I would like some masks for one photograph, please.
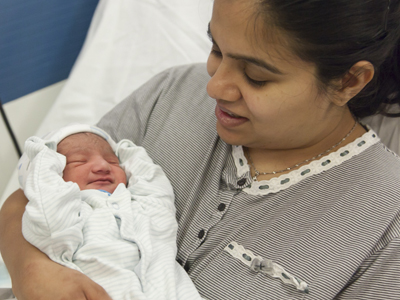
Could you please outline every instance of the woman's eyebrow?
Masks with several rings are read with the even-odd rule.
[[[274,66],[264,61],[263,60],[248,56],[243,55],[229,54],[228,52],[227,56],[234,59],[239,60],[241,60],[254,65],[261,67],[272,73],[279,75],[284,75],[284,73]],[[208,23],[208,27],[207,34],[209,38],[214,45],[218,47],[218,45],[214,39],[212,35],[210,27],[210,23]]]
[[[275,74],[278,75],[283,75],[285,74],[272,65],[262,60],[256,58],[243,55],[227,54],[228,57],[238,60],[241,60],[246,62],[263,68],[270,72]]]

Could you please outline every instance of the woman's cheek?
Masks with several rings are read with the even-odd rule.
[[[247,107],[250,113],[254,118],[258,119],[262,119],[269,118],[274,115],[276,110],[275,110],[273,106],[271,106],[267,99],[260,97],[256,97],[258,98],[254,98],[250,101],[247,101]]]

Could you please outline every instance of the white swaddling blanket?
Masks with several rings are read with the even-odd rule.
[[[184,270],[175,260],[177,251],[176,242],[177,223],[175,217],[174,196],[172,187],[161,168],[153,163],[144,148],[136,146],[131,141],[123,140],[116,144],[104,131],[93,126],[82,125],[74,125],[62,129],[46,139],[31,137],[25,142],[25,154],[20,167],[22,187],[29,200],[23,217],[22,228],[24,236],[29,242],[60,264],[82,272],[103,287],[113,299],[201,299],[191,280]],[[126,173],[128,182],[127,187],[121,182],[112,194],[97,190],[80,190],[77,183],[63,181],[62,175],[66,162],[66,157],[56,152],[57,143],[65,137],[65,132],[72,133],[89,131],[106,138],[112,147]]]

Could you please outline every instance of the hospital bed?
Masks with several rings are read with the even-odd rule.
[[[100,0],[94,15],[83,47],[66,83],[47,116],[43,121],[36,135],[42,135],[54,129],[73,122],[94,124],[108,111],[138,87],[159,72],[171,66],[206,61],[211,45],[207,37],[206,32],[212,9],[213,0]],[[377,132],[385,143],[393,150],[398,153],[400,148],[399,142],[400,132],[398,119],[393,119],[377,116],[366,120]],[[0,300],[9,298],[11,283],[0,256]],[[18,188],[18,179],[15,171],[13,177],[7,187],[0,205],[11,192]]]
[[[212,7],[212,0],[148,0],[144,1],[132,0],[100,0],[92,20],[84,45],[64,87],[38,130],[37,135],[42,135],[54,129],[73,122],[95,124],[103,115],[137,88],[156,74],[175,65],[206,61],[211,44],[206,33]],[[7,299],[10,292],[11,283],[0,256],[0,299]],[[18,187],[18,181],[15,171],[7,187],[1,202]]]

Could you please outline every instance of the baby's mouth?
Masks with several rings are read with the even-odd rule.
[[[112,180],[108,178],[100,178],[98,179],[97,179],[91,182],[92,183],[112,183]]]

